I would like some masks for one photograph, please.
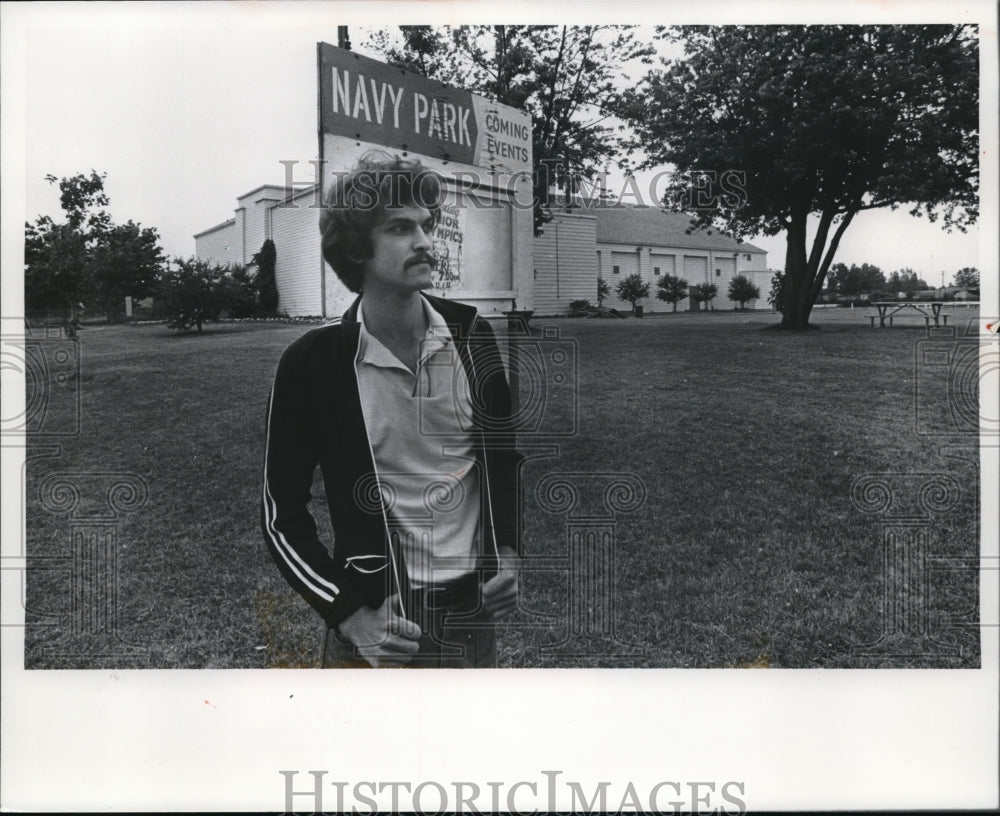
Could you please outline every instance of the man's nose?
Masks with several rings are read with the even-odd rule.
[[[416,250],[420,249],[429,251],[432,247],[429,232],[419,225],[414,229],[413,237],[412,248]]]

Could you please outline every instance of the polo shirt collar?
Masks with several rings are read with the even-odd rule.
[[[385,368],[399,368],[410,371],[386,346],[366,329],[363,311],[363,299],[358,301],[357,316],[359,331],[358,361]],[[443,316],[432,307],[426,298],[421,296],[421,302],[428,327],[421,344],[421,353],[418,366],[437,352],[448,347],[452,342],[451,332]]]

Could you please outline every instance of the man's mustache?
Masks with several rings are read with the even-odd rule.
[[[407,260],[404,266],[407,268],[414,265],[421,264],[427,264],[433,269],[437,266],[437,257],[432,254],[422,253]]]

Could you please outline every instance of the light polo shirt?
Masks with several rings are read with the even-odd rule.
[[[449,580],[473,571],[479,551],[480,481],[475,459],[470,387],[445,319],[421,298],[428,325],[414,373],[364,326],[363,299],[358,308],[360,331],[356,370],[364,417],[383,498],[388,509],[390,541],[402,552],[411,584],[417,587]]]

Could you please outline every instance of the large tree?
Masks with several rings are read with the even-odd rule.
[[[130,220],[124,224],[110,226],[97,237],[91,257],[91,262],[89,294],[96,304],[108,313],[124,312],[124,300],[127,295],[138,300],[151,294],[165,258],[159,244],[159,236],[155,228],[145,228]]]
[[[625,78],[623,66],[634,59],[648,62],[653,50],[648,44],[638,43],[629,26],[500,26],[448,27],[400,26],[398,33],[384,30],[373,33],[368,44],[389,62],[446,83],[456,85],[531,114],[533,129],[532,135],[536,232],[549,218],[547,211],[550,189],[558,186],[569,196],[579,191],[580,179],[593,180],[622,153],[615,123],[601,104],[616,96]]]
[[[685,56],[649,73],[642,85],[623,96],[624,107],[648,158],[647,167],[671,165],[679,172],[667,194],[672,201],[693,187],[701,192],[687,200],[700,225],[714,223],[739,236],[787,234],[782,327],[804,329],[843,235],[858,213],[877,208],[907,206],[911,214],[941,219],[945,229],[964,228],[978,217],[978,44],[976,27],[939,25],[871,26],[809,26],[696,26],[662,30],[660,35],[683,45]]]
[[[971,267],[964,267],[954,274],[954,285],[960,287],[965,287],[978,289],[980,285],[980,274],[977,268]]]
[[[908,295],[912,295],[918,291],[929,289],[926,281],[918,277],[917,273],[911,268],[906,267],[900,270],[893,271],[888,278],[887,285],[890,292],[896,294],[901,292]]]
[[[81,302],[92,304],[106,311],[122,312],[126,295],[139,298],[150,294],[163,260],[157,231],[130,221],[116,226],[106,208],[110,203],[104,188],[105,174],[92,171],[89,175],[82,173],[59,179],[51,175],[45,177],[49,183],[58,185],[65,222],[59,223],[48,216],[39,216],[33,224],[25,223],[25,300],[27,309],[71,309]]]
[[[885,291],[889,288],[889,284],[882,270],[877,266],[867,263],[859,265],[853,264],[849,267],[841,262],[832,265],[829,271],[829,289],[839,295],[851,295],[868,294],[875,292]]]
[[[50,309],[71,310],[90,295],[93,253],[99,238],[112,223],[105,209],[109,202],[104,190],[105,174],[92,170],[89,175],[79,174],[61,179],[47,174],[46,181],[59,187],[60,204],[66,219],[61,223],[46,215],[39,216],[34,223],[25,223],[25,301],[27,310]]]

